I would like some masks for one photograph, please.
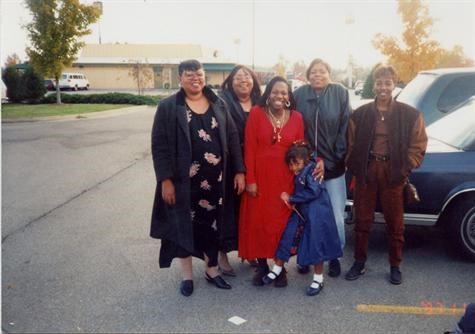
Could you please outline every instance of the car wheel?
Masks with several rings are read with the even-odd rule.
[[[464,255],[475,262],[475,196],[471,195],[460,200],[451,208],[448,218],[450,220],[449,233],[451,241],[455,249],[459,251],[463,255]]]

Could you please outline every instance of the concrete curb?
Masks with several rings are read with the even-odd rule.
[[[90,119],[103,118],[123,115],[139,111],[146,110],[155,111],[157,106],[142,105],[137,106],[127,107],[117,109],[113,109],[102,111],[72,115],[56,116],[50,116],[31,118],[5,119],[2,118],[1,123],[17,123],[34,122],[57,121],[83,120]]]

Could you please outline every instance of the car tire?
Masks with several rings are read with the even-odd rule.
[[[452,206],[448,216],[449,222],[449,234],[452,245],[459,253],[473,261],[475,261],[475,195],[472,194],[459,200]]]

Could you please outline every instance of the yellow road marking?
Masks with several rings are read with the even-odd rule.
[[[358,304],[356,308],[358,312],[375,313],[395,313],[406,314],[429,315],[439,315],[456,316],[460,316],[464,314],[465,310],[464,308],[457,308],[435,307],[417,307],[413,306],[391,305],[380,305],[362,304]]]

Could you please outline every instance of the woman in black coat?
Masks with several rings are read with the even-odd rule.
[[[244,131],[246,123],[251,107],[256,104],[261,95],[260,85],[256,74],[249,68],[243,65],[236,65],[224,81],[221,87],[220,97],[226,102],[229,114],[231,115],[239,135],[239,139],[242,150],[244,146]],[[240,200],[241,197],[233,191],[233,187],[232,180],[228,180],[226,187],[226,192],[230,203],[225,212],[225,219],[230,222],[233,222],[236,234],[229,234],[230,238],[223,241],[219,251],[218,263],[222,274],[235,277],[235,273],[228,260],[227,252],[237,250],[237,235],[239,218]]]
[[[193,293],[192,255],[206,261],[205,279],[219,288],[230,289],[230,285],[219,275],[217,261],[219,247],[222,240],[229,237],[228,221],[223,219],[227,201],[224,189],[228,177],[233,178],[234,188],[240,194],[245,186],[242,154],[237,131],[226,109],[226,105],[205,85],[205,75],[201,64],[195,60],[181,62],[178,68],[182,90],[160,102],[157,110],[152,130],[152,154],[157,183],[151,223],[151,237],[161,239],[161,245],[159,261],[161,267],[169,267],[174,257],[180,258],[183,279],[180,286],[180,292],[187,297]],[[230,170],[233,175],[227,175]]]

